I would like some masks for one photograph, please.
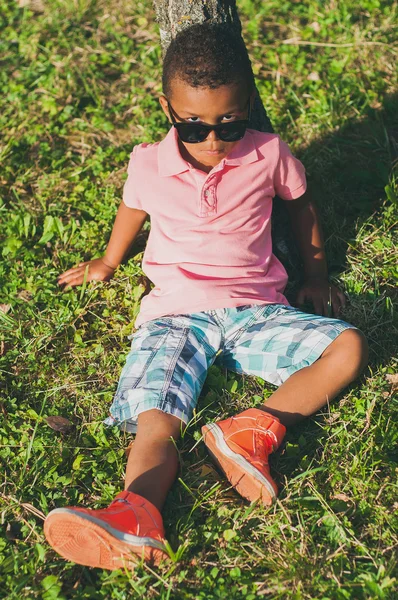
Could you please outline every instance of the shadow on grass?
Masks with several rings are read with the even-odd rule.
[[[330,276],[338,276],[345,270],[347,249],[351,241],[355,239],[358,225],[369,218],[379,207],[385,197],[384,187],[388,184],[392,166],[398,157],[398,94],[385,95],[381,108],[377,109],[370,109],[358,120],[347,121],[342,127],[312,143],[306,148],[296,153],[299,159],[304,163],[312,190],[320,211],[325,239]],[[291,235],[287,239],[288,252],[281,252],[277,246],[276,252],[288,270],[290,282],[287,293],[293,301],[298,280],[297,271],[299,264],[297,253]],[[283,203],[276,201],[274,209],[275,222],[274,231],[277,238],[289,228],[287,216],[283,209]]]

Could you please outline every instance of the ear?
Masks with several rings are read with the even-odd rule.
[[[159,97],[159,101],[163,111],[168,119],[171,124],[172,122],[172,121],[170,117],[168,106],[168,102],[167,98],[163,95],[162,95]]]

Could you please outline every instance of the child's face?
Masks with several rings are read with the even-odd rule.
[[[170,122],[172,122],[168,108],[168,100],[174,112],[175,120],[194,123],[201,122],[208,124],[217,124],[246,119],[248,114],[249,94],[244,84],[232,84],[221,86],[215,89],[192,87],[179,79],[172,80],[171,97],[160,96],[160,103]],[[226,142],[219,139],[215,131],[211,131],[208,136],[203,142],[195,143],[187,143],[179,140],[180,151],[183,157],[192,163],[194,167],[202,169],[208,172],[222,160],[239,142]]]

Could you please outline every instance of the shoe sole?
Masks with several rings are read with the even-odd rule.
[[[123,568],[133,569],[141,558],[151,564],[157,565],[164,559],[168,557],[164,544],[150,537],[140,537],[118,531],[92,516],[77,513],[73,510],[60,508],[54,510],[48,515],[44,524],[44,533],[49,543],[55,551],[67,560],[86,566],[112,570]]]
[[[228,480],[237,492],[243,497],[252,502],[259,500],[266,506],[272,505],[276,498],[277,494],[272,484],[264,475],[242,456],[236,453],[226,444],[222,430],[215,422],[202,427],[202,431],[204,438],[204,442],[212,458],[225,474]]]

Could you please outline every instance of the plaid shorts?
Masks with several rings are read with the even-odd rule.
[[[209,310],[188,314],[169,315],[143,323],[131,337],[132,343],[110,411],[110,416],[103,422],[108,425],[117,425],[125,431],[135,432],[139,413],[152,409],[157,409],[175,416],[187,423],[191,418],[207,375],[207,371],[217,358],[217,363],[235,372],[258,376],[271,384],[280,385],[293,373],[315,362],[334,339],[343,331],[354,327],[344,321],[305,313],[292,307],[279,304],[264,304]]]

